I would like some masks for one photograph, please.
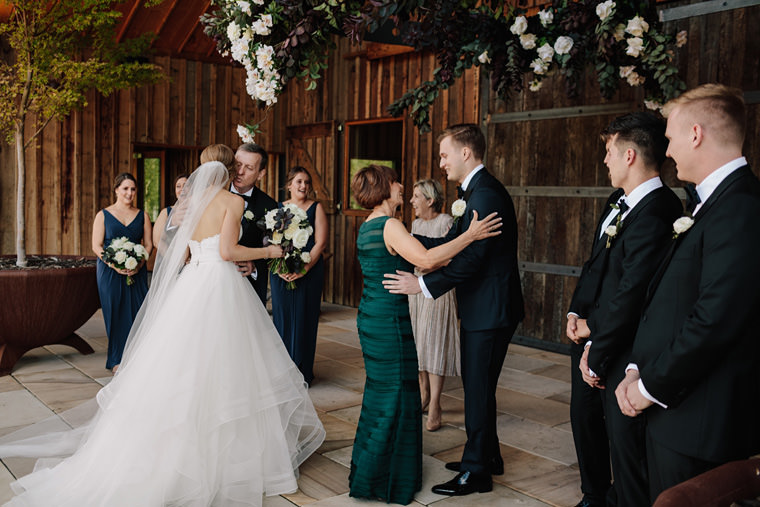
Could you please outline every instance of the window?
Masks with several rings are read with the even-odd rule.
[[[370,212],[360,207],[351,194],[350,186],[353,176],[361,169],[371,164],[387,165],[397,172],[399,181],[403,181],[403,157],[404,137],[403,120],[394,119],[383,119],[346,122],[343,192],[343,210],[346,215],[365,215]]]

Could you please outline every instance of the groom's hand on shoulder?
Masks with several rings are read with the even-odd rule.
[[[384,276],[383,285],[386,290],[393,294],[403,294],[410,295],[420,293],[421,290],[417,276],[411,273],[397,270],[396,273],[386,273]]]
[[[246,277],[252,274],[254,269],[253,261],[239,261],[241,262],[236,262],[237,268],[242,277]]]

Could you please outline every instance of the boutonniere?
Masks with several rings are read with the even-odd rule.
[[[605,234],[607,235],[606,248],[610,248],[612,243],[612,239],[617,236],[622,226],[622,213],[618,212],[617,216],[614,224],[610,224],[605,230]],[[614,209],[619,211],[619,205],[614,203],[609,205]]]
[[[694,223],[694,219],[689,216],[684,216],[677,219],[673,224],[673,232],[674,230],[673,238],[677,239],[680,234],[684,233],[690,229]]]
[[[251,221],[255,218],[254,213],[250,210],[248,210],[244,212],[243,216],[247,221]]]
[[[467,207],[466,201],[460,198],[453,202],[451,209],[452,215],[454,218],[454,223],[456,223],[464,214],[466,210],[466,205]]]

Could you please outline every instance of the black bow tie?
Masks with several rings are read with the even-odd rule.
[[[693,212],[696,207],[701,201],[701,199],[696,189],[695,185],[691,184],[687,184],[684,188],[687,194],[687,198],[686,203],[687,204],[686,208],[689,213]]]
[[[624,197],[621,197],[618,201],[618,206],[620,215],[624,214],[626,211],[630,209],[630,208]]]
[[[464,193],[465,193],[461,186],[458,186],[456,187],[457,197],[460,198],[460,199],[464,197]]]

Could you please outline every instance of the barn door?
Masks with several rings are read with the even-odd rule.
[[[338,166],[337,161],[337,122],[324,122],[312,124],[287,127],[287,169],[297,165],[305,167],[310,173],[317,200],[320,201],[329,215],[334,214],[337,208],[337,201],[339,194],[337,187]],[[285,184],[284,180],[280,182],[281,188]]]

